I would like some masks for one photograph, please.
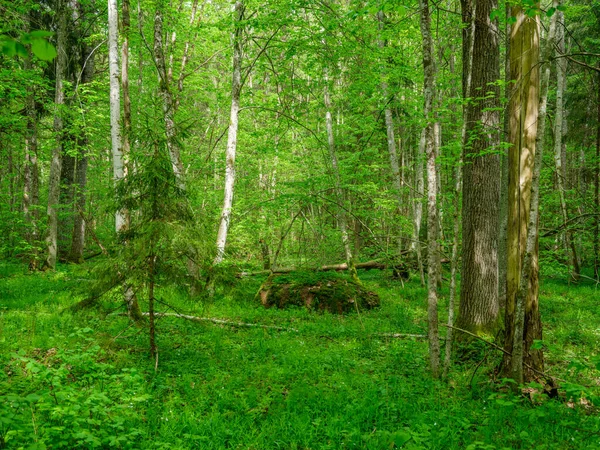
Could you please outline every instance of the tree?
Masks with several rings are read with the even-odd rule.
[[[533,378],[535,371],[543,371],[543,359],[541,350],[532,348],[534,340],[541,340],[541,322],[538,299],[538,215],[539,173],[541,166],[541,148],[536,148],[540,141],[536,139],[538,131],[538,117],[540,109],[540,80],[539,76],[540,24],[539,16],[530,17],[521,6],[513,6],[511,16],[515,18],[511,31],[510,52],[511,79],[515,83],[509,105],[510,120],[509,179],[509,207],[507,239],[508,251],[507,280],[507,299],[505,319],[505,353],[503,361],[503,373],[519,383]]]
[[[58,25],[57,30],[57,52],[55,78],[55,93],[54,130],[56,142],[53,148],[50,169],[47,214],[47,230],[46,235],[47,253],[44,268],[52,270],[56,268],[58,249],[58,214],[63,145],[64,139],[64,130],[63,109],[65,102],[65,91],[64,84],[67,68],[67,19],[69,12],[69,4],[67,0],[57,0],[56,8]]]
[[[435,86],[436,82],[435,77],[436,71],[430,21],[429,0],[420,0],[421,24],[421,31],[423,42],[423,65],[425,74],[424,83],[424,112],[426,123],[424,132],[425,146],[427,158],[427,207],[428,275],[427,287],[428,291],[428,306],[427,310],[428,324],[428,334],[431,372],[434,377],[439,377],[440,352],[437,301],[438,303],[437,289],[439,257],[438,237],[439,239],[437,200],[437,167],[436,163],[437,149],[437,142],[434,128],[435,121],[433,107],[433,102],[436,96]]]
[[[458,320],[459,327],[477,334],[494,334],[498,326],[499,316],[498,291],[498,244],[500,181],[499,149],[500,93],[498,82],[500,78],[498,24],[490,15],[498,6],[497,0],[486,0],[482,1],[462,0],[463,36],[463,76],[470,75],[470,88],[467,94],[467,83],[463,82],[463,93],[466,103],[466,137],[463,150],[463,181],[462,226],[463,234],[460,309]],[[471,46],[471,38],[473,39],[472,54],[465,50]],[[471,24],[474,20],[474,36],[471,37]]]

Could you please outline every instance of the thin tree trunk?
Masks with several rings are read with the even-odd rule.
[[[425,130],[423,130],[419,140],[418,151],[416,156],[415,171],[415,183],[416,199],[414,199],[413,226],[413,237],[412,248],[415,252],[422,286],[425,286],[425,281],[420,238],[420,232],[422,223],[423,209],[424,185],[424,176],[425,140]]]
[[[25,146],[24,182],[23,189],[23,207],[24,221],[28,226],[27,241],[30,246],[29,266],[32,271],[38,269],[38,224],[39,214],[37,208],[39,205],[39,178],[38,155],[38,140],[37,125],[38,117],[35,102],[35,94],[32,86],[27,86],[26,109],[27,120]],[[25,61],[25,70],[32,70],[31,60],[28,57]]]
[[[540,19],[528,17],[520,6],[513,6],[511,13],[516,20],[512,28],[510,50],[511,79],[516,81],[517,85],[510,101],[510,141],[512,145],[509,154],[509,212],[508,233],[507,306],[505,318],[505,353],[503,361],[503,373],[518,383],[530,380],[533,374],[531,369],[543,371],[543,357],[541,351],[530,349],[534,339],[541,339],[541,323],[538,300],[538,268],[537,253],[539,189],[539,170],[541,165],[542,143],[539,133],[544,124],[549,73],[545,72],[541,84],[539,76]],[[525,363],[530,367],[524,372]]]
[[[500,311],[505,311],[506,307],[507,281],[507,238],[508,216],[508,181],[509,177],[508,162],[508,147],[500,153],[501,169],[499,220],[498,267],[498,300]],[[506,47],[505,56],[505,80],[504,95],[506,99],[510,99],[512,94],[513,88],[510,77],[510,46],[511,24],[507,19],[506,23],[505,42]],[[503,143],[509,141],[510,129],[510,112],[507,105],[503,112],[504,116],[503,121]],[[506,3],[505,7],[506,17],[510,17],[510,4]]]
[[[436,159],[437,153],[435,131],[435,120],[433,108],[433,104],[436,94],[435,78],[436,72],[430,21],[429,0],[420,0],[421,18],[420,22],[423,45],[424,91],[424,113],[426,122],[425,133],[425,143],[427,159],[428,191],[428,210],[427,229],[428,253],[428,333],[430,360],[430,367],[434,378],[439,377],[440,353],[438,322],[438,299],[437,286],[439,259],[438,239],[439,235],[438,225],[437,192],[437,170]]]
[[[596,216],[595,221],[593,244],[594,250],[594,275],[596,280],[600,280],[600,73],[599,71],[597,81],[597,122],[596,145],[595,178],[595,192],[594,199]]]
[[[561,213],[564,224],[569,221],[567,208],[563,174],[564,170],[563,157],[563,139],[564,131],[563,126],[564,102],[563,97],[566,85],[567,58],[556,58],[556,67],[557,81],[556,108],[554,126],[554,159],[556,171],[557,189],[559,194]],[[571,275],[575,281],[579,281],[580,271],[579,264],[574,242],[570,231],[566,228],[565,233],[565,251],[568,258],[570,256],[572,272]],[[556,44],[560,54],[565,54],[564,36],[564,32],[561,25],[556,31]],[[557,10],[555,14],[559,23],[563,23],[564,14]]]
[[[335,188],[337,202],[341,205],[344,203],[344,195],[341,186],[340,172],[335,145],[335,138],[333,130],[333,124],[331,112],[331,101],[328,88],[325,85],[324,94],[324,102],[326,110],[326,128],[328,139],[328,145],[329,155],[332,166]],[[350,268],[352,277],[358,279],[354,263],[347,227],[347,217],[343,206],[338,206],[336,218],[341,235],[347,263]],[[327,76],[324,81],[327,83]]]
[[[463,13],[465,46],[470,46],[473,38],[470,98],[466,106],[466,138],[463,144],[463,169],[464,185],[462,203],[462,224],[463,234],[460,309],[457,326],[476,334],[494,335],[499,323],[498,284],[498,244],[500,185],[500,163],[498,155],[489,151],[499,146],[500,96],[498,81],[500,77],[498,29],[496,21],[490,19],[490,13],[498,7],[497,0],[480,0],[475,4],[470,0],[462,0]],[[474,30],[470,31],[473,19],[475,23]],[[462,66],[469,65],[468,59]]]
[[[118,64],[118,23],[117,0],[108,0],[108,30],[109,66],[110,94],[110,117],[111,139],[111,145],[113,168],[113,177],[115,184],[124,178],[124,168],[120,124],[120,94]],[[115,216],[115,228],[117,232],[121,232],[126,225],[126,219],[123,210],[118,210]]]
[[[165,0],[160,0],[155,11],[154,30],[154,56],[159,78],[159,92],[163,105],[163,116],[164,120],[167,146],[169,153],[173,171],[180,189],[184,189],[183,176],[184,171],[180,153],[179,145],[176,138],[176,132],[174,116],[175,114],[175,104],[170,85],[169,78],[167,71],[163,46],[163,12]]]
[[[51,270],[56,268],[58,245],[58,210],[60,194],[60,185],[64,132],[63,110],[65,102],[64,81],[67,68],[67,30],[68,4],[67,0],[57,0],[56,10],[58,23],[57,30],[57,44],[55,97],[54,128],[56,143],[53,148],[50,169],[47,214],[47,232],[46,236],[47,254],[44,267]]]
[[[444,367],[443,374],[445,378],[448,374],[451,362],[453,339],[455,308],[456,287],[457,283],[458,255],[460,235],[460,200],[462,193],[462,171],[463,159],[461,152],[456,170],[455,190],[453,202],[454,211],[453,216],[453,239],[451,261],[451,273],[448,314]],[[463,57],[467,62],[463,66],[464,91],[463,95],[465,99],[470,98],[471,94],[474,43],[475,35],[475,11],[472,12],[469,18],[469,29],[463,39],[468,39],[468,44],[462,48],[464,52]],[[463,123],[461,133],[461,141],[464,148],[466,142],[467,130],[467,107],[465,103],[463,106]],[[465,19],[463,9],[463,20]]]
[[[238,118],[240,106],[240,96],[242,87],[241,76],[242,54],[242,35],[243,29],[240,23],[243,19],[245,6],[239,0],[235,5],[235,27],[233,35],[233,60],[232,93],[228,139],[226,153],[226,167],[223,205],[216,244],[217,252],[212,265],[217,265],[221,263],[224,257],[227,238],[231,217],[235,179],[235,159],[237,146]]]
[[[122,148],[124,163],[124,171],[127,172],[127,162],[130,152],[130,141],[132,125],[131,112],[131,103],[129,89],[129,43],[130,21],[130,0],[122,0],[122,35],[121,58],[121,87],[123,99],[123,125]],[[126,222],[129,222],[129,217],[126,217]],[[126,216],[129,214],[124,212]]]
[[[386,129],[388,151],[392,173],[393,186],[395,190],[396,199],[398,204],[398,210],[402,211],[403,204],[402,199],[402,182],[396,147],[393,116],[389,103],[391,99],[389,95],[388,83],[384,80],[387,75],[387,71],[385,67],[385,63],[382,63],[382,75],[383,79],[381,83],[382,94],[385,104],[384,110]],[[384,32],[385,24],[385,16],[383,11],[379,11],[377,15],[380,33]],[[397,246],[398,256],[402,251],[402,235],[399,231],[397,238]],[[386,45],[386,40],[381,36],[378,43],[380,49],[385,49]]]

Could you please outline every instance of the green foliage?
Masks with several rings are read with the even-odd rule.
[[[24,33],[17,39],[4,35],[0,35],[0,53],[10,57],[16,56],[25,57],[29,56],[28,45],[31,53],[41,60],[46,61],[51,61],[56,57],[57,53],[55,48],[47,39],[55,33],[41,30],[37,30],[28,33]]]
[[[0,376],[0,437],[0,447],[37,449],[54,448],[74,449],[79,448],[135,448],[135,443],[142,434],[142,414],[151,396],[140,393],[145,382],[136,369],[119,369],[104,361],[106,355],[90,336],[93,332],[91,328],[73,329],[73,336],[79,337],[78,344],[67,350],[52,348],[45,350],[33,349],[29,354],[23,351],[13,354],[5,364]]]

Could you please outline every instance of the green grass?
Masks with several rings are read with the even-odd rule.
[[[525,398],[511,396],[491,380],[498,355],[489,352],[486,360],[476,372],[477,360],[454,366],[448,382],[433,381],[427,373],[427,345],[424,340],[387,338],[380,333],[390,332],[423,334],[426,330],[425,291],[415,282],[406,283],[404,288],[375,271],[361,275],[365,285],[381,294],[381,309],[344,316],[310,313],[300,308],[284,311],[263,309],[252,301],[262,279],[244,279],[225,291],[210,304],[192,303],[164,290],[161,298],[187,313],[292,328],[299,331],[227,327],[163,317],[158,322],[159,365],[156,374],[148,355],[147,331],[130,326],[125,317],[107,313],[120,305],[106,300],[100,309],[74,315],[63,310],[79,299],[71,293],[87,283],[87,267],[63,267],[54,274],[27,274],[17,265],[0,264],[0,437],[0,448],[47,448],[292,449],[600,449],[600,422],[597,410],[577,404],[568,406],[566,396],[577,390],[576,384],[597,384],[600,374],[591,367],[600,350],[600,323],[599,292],[592,286],[569,286],[547,279],[540,288],[548,371],[572,382],[559,401],[544,399],[538,406]]]

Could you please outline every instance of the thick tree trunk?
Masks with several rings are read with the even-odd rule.
[[[536,139],[539,128],[538,113],[545,115],[544,95],[540,103],[539,57],[540,17],[529,18],[520,6],[514,6],[510,12],[516,20],[512,27],[510,49],[511,79],[517,83],[509,105],[510,115],[509,188],[507,291],[507,300],[505,320],[505,353],[503,361],[503,374],[520,383],[533,377],[533,370],[543,370],[543,357],[541,351],[530,349],[534,339],[541,339],[541,323],[538,300],[537,220],[538,208],[538,184],[541,159],[541,141]],[[547,77],[541,87],[547,91]]]
[[[240,98],[242,86],[241,74],[242,56],[242,35],[243,29],[240,23],[243,19],[245,7],[242,2],[238,1],[235,5],[235,27],[233,35],[233,46],[232,95],[230,113],[230,120],[228,134],[228,139],[226,153],[226,167],[223,205],[217,237],[216,246],[217,252],[212,265],[217,265],[221,263],[224,257],[227,238],[231,217],[235,180],[235,159],[237,147],[238,119],[240,104]]]
[[[560,200],[561,216],[565,225],[569,220],[567,208],[563,172],[564,174],[563,153],[563,137],[566,131],[563,127],[564,123],[564,102],[563,97],[566,90],[566,82],[567,62],[567,58],[557,58],[555,62],[557,79],[556,106],[554,126],[554,158],[556,173],[557,188]],[[570,259],[572,272],[571,275],[574,280],[578,282],[580,275],[580,270],[574,241],[570,231],[566,228],[564,238],[566,255]],[[564,33],[562,26],[559,26],[556,31],[556,43],[558,50],[561,54],[565,54]],[[555,11],[557,21],[562,24],[564,15],[561,11]]]
[[[55,97],[54,128],[56,139],[56,144],[53,148],[50,169],[47,214],[47,232],[46,236],[47,254],[44,267],[51,270],[56,268],[58,245],[58,212],[60,193],[60,183],[64,134],[63,110],[65,102],[64,82],[67,68],[67,28],[68,6],[67,0],[57,0],[56,10],[58,23],[57,30],[57,44]]]
[[[438,236],[437,179],[438,175],[436,161],[437,151],[435,131],[435,120],[433,108],[433,102],[435,98],[436,82],[435,78],[436,72],[430,21],[429,0],[420,0],[421,18],[420,22],[423,45],[424,91],[424,113],[426,122],[425,133],[425,143],[427,159],[428,193],[427,191],[428,205],[427,234],[428,250],[428,333],[430,360],[430,367],[434,378],[439,377],[440,353],[438,322],[438,298],[437,287],[439,259]]]
[[[457,327],[479,334],[493,335],[499,324],[498,283],[498,244],[500,185],[500,165],[499,156],[489,151],[499,146],[500,104],[500,94],[497,82],[500,78],[498,29],[497,22],[490,19],[490,13],[498,7],[497,0],[478,1],[475,8],[471,0],[462,0],[463,16],[467,39],[471,38],[470,26],[474,17],[475,24],[473,37],[471,82],[469,100],[466,107],[466,138],[463,149],[463,175],[464,181],[462,213],[463,238],[460,301],[460,310]],[[468,59],[462,66],[469,65]]]

